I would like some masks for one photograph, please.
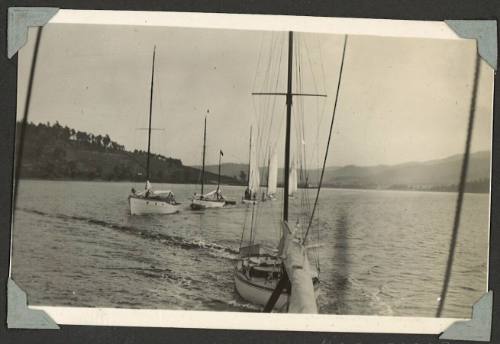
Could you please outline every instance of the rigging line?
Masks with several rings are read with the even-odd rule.
[[[315,93],[319,93],[319,89],[315,74],[314,72],[313,65],[307,42],[307,40],[304,40],[304,44],[306,49],[306,54],[309,64],[310,70],[313,80],[313,84],[315,92]],[[320,102],[319,98],[316,98],[315,100],[316,109],[318,116],[317,115],[319,121],[320,119]],[[324,93],[326,93],[326,89],[324,83],[324,79],[323,82],[323,87]],[[317,37],[318,49],[320,52],[319,39]],[[323,102],[323,107],[321,111],[322,114],[324,110],[324,106],[325,102]],[[321,51],[320,53],[320,61],[321,59]],[[318,125],[318,129],[319,131],[319,127]],[[319,134],[317,137],[318,138]]]
[[[246,225],[248,218],[248,209],[245,210],[245,215],[243,225],[243,229],[240,241],[239,249],[241,249],[243,243],[245,230],[246,230]]]
[[[335,115],[339,96],[343,70],[346,51],[346,47],[348,38],[348,35],[345,35],[342,54],[342,58],[340,68],[339,76],[337,86],[337,90],[335,98],[334,105],[327,144],[326,149],[324,160],[317,192],[311,215],[306,233],[302,242],[305,243],[314,217],[315,211],[317,207],[320,192],[323,180],[325,168],[329,150],[333,129]]]
[[[318,219],[317,224],[318,224],[317,229],[317,242],[319,245],[320,241],[320,223],[319,219],[320,217],[319,212],[320,214],[320,209],[319,207],[317,211],[318,215]],[[316,251],[316,265],[318,273],[319,273],[320,269],[320,261],[319,248],[317,248]]]
[[[43,27],[40,27],[37,31],[30,72],[28,81],[28,85],[26,97],[23,117],[20,129],[20,132],[18,144],[17,160],[15,164],[14,171],[14,178],[15,176],[13,195],[13,210],[16,209],[18,197],[18,191],[23,152],[24,150],[24,144],[26,132],[26,128],[28,123],[29,110],[31,105],[31,101],[32,95],[35,72],[38,59],[38,55]],[[15,148],[14,146],[14,153],[16,156]]]
[[[308,60],[312,78],[313,80],[314,89],[315,93],[318,93],[318,88],[315,75],[314,73],[313,66],[309,50],[306,39],[305,41],[304,39],[304,43],[306,51],[307,60]]]
[[[269,117],[269,125],[267,125],[268,130],[267,131],[267,137],[263,135],[262,140],[260,140],[260,144],[259,151],[263,151],[264,147],[268,147],[270,145],[272,130],[274,119],[274,113],[277,101],[276,97],[273,97],[272,104],[270,104],[267,110],[271,110],[269,114],[262,116],[261,122],[262,124],[262,128],[266,128],[265,121]],[[278,61],[276,66],[277,70],[276,77],[276,81],[272,83],[274,83],[274,91],[277,91],[279,84],[280,77],[284,43],[285,41],[284,37],[279,37],[279,47],[280,45],[278,56],[279,54],[279,59],[273,59]]]
[[[273,75],[276,68],[277,58],[275,58],[275,55],[278,54],[278,49],[277,47],[282,45],[282,41],[279,35],[275,35],[275,40],[274,40],[270,55],[269,66],[266,77],[266,82],[264,85],[265,88],[268,89],[274,84]],[[265,97],[262,102],[262,110],[260,114],[259,127],[260,128],[264,127],[263,123],[269,115],[270,110],[272,101],[270,97]],[[279,56],[281,60],[282,52],[282,46],[279,50]],[[259,146],[259,151],[261,148]],[[278,70],[279,73],[279,67]]]
[[[326,77],[322,55],[322,50],[320,46],[320,41],[318,36],[317,39],[318,49],[320,57],[320,62],[322,74],[323,89],[326,91]]]
[[[299,180],[302,182],[307,178],[305,169],[307,168],[306,161],[305,163],[306,155],[304,142],[305,138],[304,106],[304,99],[298,99],[296,113],[297,117],[296,136],[298,138],[297,149],[297,154],[300,165],[300,176]],[[302,58],[302,46],[301,44],[303,40],[299,40],[297,47],[297,86],[298,92],[302,92],[303,88]],[[303,189],[299,194],[301,201],[301,210],[300,217],[303,217],[308,205],[307,202],[307,189]]]
[[[322,85],[325,92],[326,94],[326,79],[324,66],[323,59],[322,51],[319,37],[315,37],[317,38],[317,41],[319,56],[320,63],[322,75],[321,81],[322,79]],[[322,110],[321,108],[319,123],[322,123],[324,116],[326,112],[325,110],[326,108],[326,100],[322,105]],[[319,158],[319,153],[318,155],[318,160]],[[318,127],[319,129],[319,124]]]
[[[279,56],[279,61],[277,67],[277,75],[275,84],[274,91],[277,92],[279,84],[279,82],[281,74],[281,67],[283,54],[283,50],[285,43],[285,39],[284,35],[281,39],[280,49]],[[270,122],[268,128],[268,137],[267,144],[269,147],[270,143],[274,116],[275,108],[276,110],[277,97],[273,97],[273,101],[272,104],[269,119],[270,117]]]
[[[272,71],[275,67],[276,61],[275,55],[277,52],[277,46],[279,43],[279,38],[280,38],[278,34],[274,35],[273,33],[273,39],[271,43],[271,46],[268,63],[268,68],[266,74],[266,81],[264,85],[265,89],[269,89],[272,84]],[[264,98],[264,109],[263,113],[266,114],[268,113],[270,106],[271,98],[267,96],[265,100]]]
[[[263,61],[263,68],[264,76],[262,82],[263,85],[266,86],[268,82],[270,63],[272,55],[273,45],[273,41],[274,33],[271,33],[269,40],[269,49],[265,49],[269,52],[269,56],[266,56],[266,60],[265,64]],[[266,99],[263,99],[259,104],[259,114],[263,112],[265,109],[265,105]],[[257,120],[258,119],[258,115],[257,114],[256,119]],[[266,45],[267,47],[267,42]]]
[[[255,234],[254,221],[255,203],[252,203],[252,211],[250,233],[250,245],[253,245],[254,243]]]
[[[255,71],[254,78],[252,86],[252,89],[255,90],[255,87],[257,79],[258,72],[260,69],[261,58],[263,49],[264,39],[264,33],[261,33],[260,46],[259,52],[256,69]]]
[[[307,167],[306,160],[305,141],[305,121],[304,117],[305,111],[305,100],[300,99],[299,106],[299,112],[298,116],[299,120],[299,132],[300,144],[299,146],[301,154],[301,175],[302,179],[307,178]],[[303,89],[303,83],[302,60],[302,42],[305,40],[301,39],[298,45],[298,70],[299,86],[301,93]],[[307,192],[304,192],[306,197]]]
[[[476,46],[475,65],[474,72],[472,94],[469,112],[469,118],[465,146],[464,157],[462,162],[458,195],[456,203],[455,214],[448,257],[440,300],[436,313],[436,317],[441,317],[446,298],[447,292],[449,286],[455,251],[460,223],[467,174],[468,168],[470,150],[476,106],[476,102],[478,90],[478,85],[480,61]]]
[[[300,141],[298,147],[299,154],[300,160],[300,180],[302,183],[307,180],[307,165],[306,161],[305,140],[305,124],[304,113],[305,101],[301,99],[298,103],[298,122],[297,135]],[[298,60],[297,66],[298,64],[298,87],[302,93],[303,87],[302,57],[302,44],[304,40],[300,40],[298,46],[298,52],[297,56]],[[301,192],[299,193],[301,197],[301,220],[304,220],[305,212],[309,210],[308,207],[308,190],[303,188]]]
[[[261,113],[259,121],[259,128],[263,128],[266,127],[265,122],[268,117],[273,118],[271,113],[271,116],[269,116],[270,109],[272,108],[270,104],[271,102],[270,98],[266,97],[264,100],[265,110]],[[283,44],[282,40],[278,40],[280,37],[278,36],[277,38],[280,47],[279,51],[279,60],[277,78],[279,78],[279,72],[280,70],[279,65],[281,64],[282,52],[282,48]],[[264,87],[268,88],[269,86],[274,84],[274,79],[269,71],[268,75],[269,79],[268,84]],[[264,146],[264,139],[262,134],[262,140],[259,140],[259,146],[258,151],[262,150],[262,146]],[[274,71],[276,66],[273,64],[271,69]],[[275,64],[278,59],[272,59]],[[276,99],[273,99],[272,104],[275,104]]]

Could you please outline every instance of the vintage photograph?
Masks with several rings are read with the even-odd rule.
[[[27,43],[19,52],[18,73],[15,210],[13,220],[11,277],[27,295],[29,305],[197,311],[306,313],[333,315],[359,315],[470,318],[472,306],[488,289],[488,269],[493,68],[479,56],[475,39],[440,39],[282,31],[222,29],[195,27],[50,23],[41,28],[30,28]]]

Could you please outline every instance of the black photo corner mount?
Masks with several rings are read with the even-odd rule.
[[[496,301],[493,297],[493,290],[489,290],[473,307],[472,319],[467,321],[457,321],[439,336],[439,340],[443,342],[450,340],[473,341],[481,341],[486,342],[491,341],[492,321],[495,311],[493,305]],[[15,54],[26,42],[28,27],[44,26],[59,9],[52,7],[9,7],[3,15],[7,20],[7,41],[6,48],[8,57],[12,58]],[[7,323],[9,328],[16,329],[38,329],[42,328],[53,329],[60,328],[45,312],[28,308],[26,295],[10,277],[7,282]],[[496,20],[444,20],[462,38],[476,39],[478,43],[478,51],[481,57],[496,71],[497,67],[497,25]],[[318,343],[338,342],[336,338],[340,338],[343,343],[359,342],[361,341],[348,339],[358,334],[332,334],[314,334],[315,339],[321,338]],[[368,336],[360,334],[359,338],[364,338],[363,342],[386,342],[380,335]],[[174,329],[150,329],[157,334],[156,342],[161,342],[165,339],[163,330],[170,331]],[[390,342],[404,341],[404,335],[381,335],[386,336]],[[229,336],[220,336],[219,338],[227,337],[222,342],[231,342],[231,337],[241,335],[243,331],[227,331],[234,333]],[[220,330],[175,329],[174,333],[178,331],[196,331],[200,334]],[[202,342],[202,335],[190,336],[182,335],[186,343],[195,338]],[[108,330],[101,332],[104,339],[117,329],[108,326]],[[432,341],[438,343],[430,336],[419,336],[421,343]],[[288,336],[288,334],[269,335],[275,339]],[[147,329],[137,328],[137,332],[144,336]],[[265,338],[260,336],[241,336],[248,338],[247,342],[251,342],[250,338]],[[110,341],[114,343],[120,342],[119,338],[127,338],[119,336]],[[123,5],[119,6],[119,2],[114,2],[119,7],[115,10],[126,10]],[[296,336],[296,340],[308,337],[304,334]],[[493,245],[490,249],[490,255],[494,254],[495,248]],[[66,341],[71,338],[70,333],[66,333]],[[329,13],[324,16],[335,16],[335,13]],[[290,339],[297,334],[289,333]],[[101,331],[106,328],[101,327],[95,331]],[[495,165],[493,157],[492,164],[492,170]],[[118,331],[128,331],[125,327]],[[80,9],[74,4],[71,8]],[[56,333],[59,331],[48,331],[48,333]],[[492,208],[491,217],[495,216]],[[412,342],[420,343],[419,339]],[[153,10],[151,7],[143,10]],[[166,10],[164,7],[156,10]],[[423,338],[430,338],[426,342]],[[98,3],[93,1],[95,7]],[[134,329],[129,329],[131,334]],[[9,114],[1,114],[5,117]],[[85,331],[89,337],[89,331]],[[1,343],[4,334],[0,338]],[[34,337],[29,341],[35,341]],[[35,331],[33,337],[37,336]],[[2,85],[2,92],[5,85]]]

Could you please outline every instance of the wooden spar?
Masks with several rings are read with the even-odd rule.
[[[203,196],[204,192],[204,186],[205,168],[205,161],[206,143],[206,130],[207,116],[205,116],[204,123],[204,131],[203,150],[202,167],[201,186],[201,196]],[[208,109],[207,112],[208,114]]]
[[[146,177],[146,181],[149,181],[150,177],[150,149],[151,143],[152,111],[153,98],[154,80],[154,74],[155,58],[155,54],[156,46],[154,46],[153,56],[152,63],[152,75],[151,79],[150,96],[149,118],[148,135],[148,147],[147,156]]]
[[[288,313],[318,313],[310,265],[307,255],[307,250],[303,244],[300,237],[300,233],[295,233],[291,231],[287,223],[283,222],[284,243],[282,255],[284,264],[291,286],[291,292],[289,300],[288,309]]]
[[[314,314],[318,313],[315,294],[311,276],[310,266],[304,246],[295,242],[290,245],[288,254],[289,256],[285,261],[285,266],[291,285],[291,294],[289,300],[288,313],[305,313]]]
[[[284,199],[283,220],[284,222],[288,221],[289,193],[289,178],[290,156],[290,140],[291,124],[292,102],[292,75],[293,53],[293,33],[291,30],[289,33],[288,56],[288,79],[287,83],[286,106],[286,131],[285,146],[284,191]]]
[[[312,96],[327,97],[327,95],[325,94],[320,94],[302,93],[291,93],[292,96]],[[262,92],[253,92],[252,95],[285,95],[285,96],[289,93],[280,93]]]

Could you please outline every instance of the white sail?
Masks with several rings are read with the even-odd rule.
[[[260,176],[258,162],[257,152],[255,142],[257,141],[254,139],[251,140],[250,153],[250,161],[249,172],[248,187],[252,193],[252,194],[257,192],[260,187]]]
[[[269,196],[271,196],[275,194],[277,190],[278,168],[278,159],[276,153],[277,152],[274,152],[271,157],[270,162],[269,160],[268,175],[268,190],[267,192]]]
[[[293,196],[298,189],[297,168],[295,159],[292,159],[292,162],[290,167],[289,182],[289,195],[292,196]]]

